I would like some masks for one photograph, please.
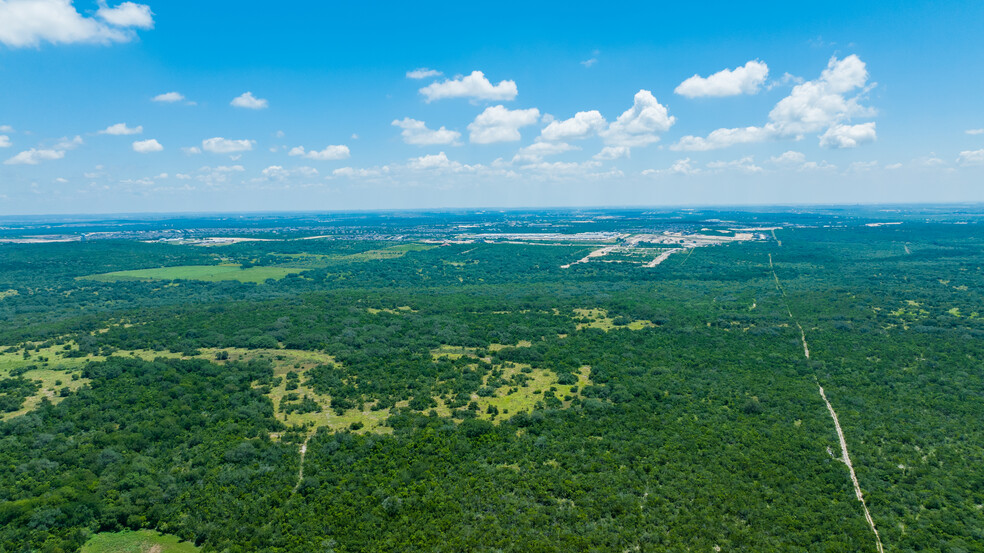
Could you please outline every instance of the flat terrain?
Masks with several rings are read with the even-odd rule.
[[[151,531],[131,531],[116,533],[103,533],[93,536],[81,549],[81,553],[196,553],[200,550],[191,543],[179,541],[177,537],[164,535]]]
[[[0,243],[0,551],[190,551],[194,542],[206,551],[381,552],[753,551],[757,553],[984,551],[984,231],[984,213],[973,210],[776,209],[759,212],[639,210],[304,216],[276,219],[244,218],[237,229],[227,219],[132,223],[117,232],[112,221],[98,223],[86,242]],[[23,235],[65,237],[90,228],[47,222],[24,224]]]
[[[126,280],[196,280],[209,282],[230,281],[261,283],[269,279],[278,280],[288,275],[300,272],[304,269],[280,267],[254,267],[246,268],[233,264],[210,266],[182,266],[120,271],[87,276],[83,278],[104,282],[112,282]]]

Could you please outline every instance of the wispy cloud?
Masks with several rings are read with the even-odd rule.
[[[423,79],[440,76],[443,74],[442,72],[437,70],[426,68],[420,68],[406,72],[406,77],[410,79],[420,80]]]

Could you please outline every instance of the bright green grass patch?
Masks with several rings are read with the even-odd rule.
[[[20,377],[41,382],[41,388],[35,395],[27,397],[20,410],[0,414],[0,421],[25,414],[38,406],[44,397],[52,403],[58,403],[63,399],[62,390],[67,387],[69,392],[74,392],[87,383],[89,379],[81,378],[81,367],[88,361],[104,358],[65,358],[61,357],[66,351],[63,346],[54,346],[30,352],[30,358],[24,359],[22,352],[0,353],[0,378],[10,377],[15,369]]]
[[[478,348],[461,346],[442,345],[437,348],[431,350],[430,352],[432,359],[437,360],[443,358],[455,360],[465,356],[477,358],[476,352]]]
[[[197,265],[166,267],[113,272],[88,276],[80,278],[105,282],[113,282],[127,280],[195,280],[212,282],[233,280],[243,282],[262,283],[269,279],[280,280],[288,275],[303,272],[304,268],[282,267],[253,267],[244,269],[235,264],[222,264],[220,265]]]
[[[194,553],[200,551],[193,543],[180,541],[176,536],[164,535],[154,531],[142,530],[116,533],[100,533],[93,536],[81,549],[81,553]]]
[[[367,312],[371,314],[377,314],[383,312],[400,315],[401,314],[416,312],[416,310],[414,310],[409,306],[399,306],[395,309],[385,308],[367,308]]]
[[[352,408],[337,416],[331,409],[331,396],[318,394],[305,383],[307,379],[305,373],[316,366],[336,363],[333,357],[323,352],[283,349],[201,348],[196,356],[191,357],[178,353],[149,350],[120,351],[113,355],[134,356],[147,360],[157,357],[178,358],[202,358],[221,364],[231,361],[247,361],[253,359],[267,359],[273,364],[274,376],[280,378],[279,384],[270,388],[266,395],[271,399],[276,417],[288,426],[309,426],[312,432],[319,427],[328,427],[335,431],[347,429],[355,422],[363,424],[360,432],[388,433],[392,431],[383,425],[390,414],[388,409],[372,411],[368,402],[363,410]],[[288,393],[296,393],[300,398],[307,397],[315,401],[321,408],[321,412],[307,413],[281,413],[280,408]],[[287,391],[286,374],[293,371],[299,375],[298,388]],[[224,352],[229,356],[222,360],[216,360],[219,352]]]
[[[575,385],[562,385],[557,383],[557,376],[554,372],[543,369],[532,369],[526,364],[510,364],[504,368],[504,377],[509,378],[524,371],[528,379],[523,386],[503,386],[496,389],[494,396],[484,397],[474,394],[471,399],[479,405],[479,418],[492,418],[487,412],[489,406],[493,406],[500,412],[495,422],[510,417],[520,412],[532,412],[538,402],[544,401],[545,394],[553,394],[560,400],[565,408],[570,406],[571,401],[565,398],[580,398],[580,391],[583,387],[591,384],[590,375],[590,367],[582,367],[578,373],[577,391],[571,392]]]
[[[585,328],[597,328],[606,331],[606,332],[616,328],[626,328],[630,330],[641,330],[641,329],[655,326],[651,321],[645,320],[638,320],[630,321],[623,325],[616,325],[616,319],[609,317],[607,310],[601,309],[583,309],[579,308],[574,310],[575,318],[584,322],[577,322],[577,329],[581,330]]]
[[[220,364],[255,359],[268,359],[273,365],[274,375],[280,382],[264,391],[273,403],[275,416],[289,426],[307,426],[312,433],[317,427],[328,427],[335,431],[349,429],[354,422],[361,425],[358,432],[388,433],[392,431],[386,424],[391,409],[372,410],[373,401],[367,401],[362,409],[349,409],[338,415],[331,408],[331,396],[318,394],[306,384],[306,371],[318,366],[337,363],[330,355],[321,352],[283,349],[201,348],[194,357],[174,352],[154,350],[119,350],[113,353],[113,357],[134,357],[149,361],[159,357],[174,359],[201,358]],[[79,375],[81,367],[87,362],[106,360],[99,355],[65,359],[65,345],[55,345],[30,354],[30,358],[24,360],[22,351],[0,354],[0,377],[8,376],[12,369],[34,366],[23,374],[24,378],[42,381],[42,388],[36,395],[28,398],[22,408],[1,418],[7,418],[23,414],[35,408],[44,397],[55,403],[61,400],[61,389],[67,387],[72,393],[89,381],[83,378],[72,379],[73,374]],[[478,403],[480,418],[492,418],[486,411],[490,405],[499,409],[498,421],[522,411],[530,412],[548,394],[554,394],[563,401],[565,407],[571,403],[566,397],[580,397],[579,392],[572,392],[572,386],[558,384],[556,374],[551,371],[511,363],[499,367],[504,378],[511,381],[518,373],[525,372],[525,383],[498,387],[492,397],[471,396]],[[300,398],[309,397],[321,407],[320,413],[281,413],[280,407],[288,393],[296,393]],[[477,348],[444,345],[430,352],[435,360],[444,357],[476,357]],[[581,388],[591,384],[589,367],[583,367],[579,373],[577,386]],[[439,404],[435,411],[442,416],[451,416],[453,412],[441,398],[435,398]],[[514,345],[491,344],[488,349],[495,350],[516,347],[531,347],[531,342],[522,341]],[[290,372],[298,373],[298,388],[288,391],[286,375]],[[407,408],[408,401],[396,403],[398,408]]]
[[[346,256],[345,258],[356,260],[385,259],[389,259],[402,256],[409,252],[416,251],[424,251],[439,247],[436,245],[410,243],[396,245],[391,247],[363,252]]]
[[[435,245],[410,243],[395,245],[390,247],[366,251],[358,253],[341,255],[337,254],[310,254],[306,253],[284,254],[273,254],[285,258],[311,268],[326,268],[338,264],[393,259],[401,257],[412,251],[424,251],[439,247]]]

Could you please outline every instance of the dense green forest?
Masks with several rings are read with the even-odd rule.
[[[204,551],[252,552],[463,551],[619,551],[875,552],[878,546],[842,458],[839,438],[819,386],[838,415],[860,487],[885,552],[984,552],[984,238],[977,215],[958,222],[937,214],[900,216],[900,225],[870,226],[872,212],[635,215],[572,225],[562,212],[488,219],[488,232],[540,232],[551,221],[564,232],[690,232],[734,226],[779,227],[754,240],[688,249],[651,268],[617,258],[563,267],[599,247],[593,242],[560,239],[546,243],[451,240],[448,220],[358,220],[329,238],[298,240],[271,231],[258,235],[275,239],[214,246],[122,240],[0,246],[0,552],[77,551],[95,534],[148,529],[192,542]],[[186,278],[201,266],[224,267],[221,280]]]

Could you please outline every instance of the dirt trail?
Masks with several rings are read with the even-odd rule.
[[[849,454],[847,443],[836,413],[828,399],[823,388],[816,377],[814,376],[820,394],[833,420],[841,449],[841,461],[847,466],[857,499],[861,504],[865,518],[875,538],[878,553],[884,553],[884,549],[878,532],[867,506]],[[774,267],[771,254],[769,254],[770,267],[778,290],[780,291],[789,316],[799,329],[805,357],[809,360],[810,354],[803,327],[793,315],[786,299],[786,295]]]
[[[610,252],[616,249],[619,245],[613,245],[607,246],[594,250],[581,259],[572,263],[562,265],[561,268],[566,269],[577,264],[589,262],[592,258],[605,256]]]
[[[875,536],[877,549],[879,553],[884,553],[884,549],[878,532],[868,509],[850,458],[845,437],[840,425],[837,415],[827,398],[823,388],[817,380],[819,391],[834,422],[836,431],[840,444],[842,457],[841,461],[847,466],[853,484],[857,499],[861,504],[865,518]]]
[[[696,248],[692,248],[687,255],[680,264],[681,266],[686,263],[687,259],[688,261],[691,255],[692,255]]]
[[[307,448],[307,444],[310,437],[308,437],[300,447],[300,457],[298,478],[292,493],[297,491],[303,479],[303,474],[304,464]]]
[[[671,249],[661,253],[652,261],[646,264],[645,267],[651,268],[658,265],[667,259],[674,253],[679,252],[684,250],[677,248],[675,249]]]

